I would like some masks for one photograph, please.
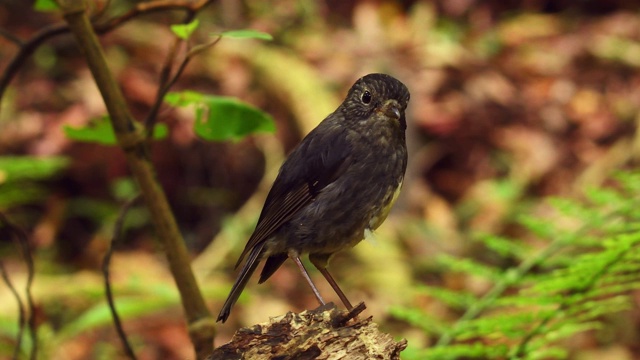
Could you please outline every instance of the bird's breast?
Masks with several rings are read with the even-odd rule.
[[[402,186],[402,178],[398,183],[397,187],[393,190],[389,189],[389,191],[385,197],[383,198],[379,208],[375,211],[372,214],[368,224],[368,229],[374,230],[378,228],[384,221],[387,217],[391,209],[395,203],[399,196]]]

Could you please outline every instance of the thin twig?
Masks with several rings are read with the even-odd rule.
[[[164,98],[170,89],[182,74],[188,64],[193,57],[208,48],[213,46],[219,42],[222,38],[220,35],[219,37],[205,44],[198,45],[189,50],[173,76],[168,80],[164,86],[159,87],[158,93],[155,101],[144,123],[148,137],[152,134],[153,129],[157,116],[157,114]]]
[[[58,35],[69,32],[66,24],[55,24],[44,28],[37,33],[27,41],[25,41],[16,54],[7,66],[0,78],[0,104],[6,89],[11,81],[23,64],[25,64],[28,57],[32,55],[35,50],[43,43],[47,40]]]
[[[23,46],[23,41],[19,38],[11,33],[7,30],[0,28],[0,36],[1,36],[12,42],[18,46]]]
[[[0,275],[11,292],[15,298],[18,305],[19,315],[19,324],[17,336],[16,343],[13,354],[12,359],[18,359],[22,342],[23,335],[24,331],[25,321],[25,311],[23,302],[18,293],[16,289],[13,285],[9,278],[3,263],[4,262],[0,261]]]
[[[101,34],[107,31],[109,31],[140,15],[169,10],[183,10],[191,12],[197,12],[209,4],[213,2],[213,0],[202,0],[198,1],[188,0],[156,0],[158,1],[143,2],[139,3],[126,13],[120,16],[113,18],[102,24],[96,25],[94,27],[96,33]]]
[[[95,23],[106,14],[111,4],[111,0],[106,0],[104,3],[96,5],[96,13],[92,15],[91,19],[92,23]]]
[[[151,138],[153,134],[153,129],[157,120],[157,116],[165,95],[168,90],[167,84],[170,82],[170,77],[174,62],[177,56],[179,46],[185,41],[176,35],[174,41],[168,52],[160,72],[159,83],[155,100],[143,122],[144,126],[145,126],[147,138]],[[188,12],[182,22],[186,24],[194,19],[196,12]]]
[[[110,280],[110,261],[115,247],[122,233],[122,228],[127,214],[130,208],[139,202],[141,196],[137,195],[123,205],[114,226],[113,237],[103,258],[102,269],[105,285],[105,293],[117,333],[123,345],[125,352],[130,359],[137,360],[136,356],[123,328],[120,318],[116,309]]]
[[[34,267],[34,263],[28,239],[28,236],[22,228],[14,224],[2,213],[0,213],[0,219],[8,228],[10,232],[14,234],[17,241],[18,247],[25,262],[27,267],[27,280],[25,286],[25,291],[28,309],[28,323],[29,333],[32,341],[31,348],[30,359],[36,360],[38,350],[37,333],[35,311],[35,306],[31,290],[35,272]]]
[[[59,35],[70,33],[67,24],[61,23],[48,26],[44,28],[27,40],[23,41],[14,36],[3,35],[14,43],[21,45],[18,52],[16,53],[0,76],[0,106],[5,91],[21,67],[26,63],[26,59],[31,56],[36,49],[46,41]],[[183,10],[191,12],[198,12],[214,0],[202,0],[198,1],[186,0],[159,0],[157,1],[145,2],[137,4],[130,10],[123,15],[112,18],[101,24],[93,24],[94,30],[97,34],[104,34],[113,30],[127,22],[139,16],[151,13],[172,10]]]

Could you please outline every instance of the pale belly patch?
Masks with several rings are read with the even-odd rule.
[[[391,196],[385,199],[384,204],[380,210],[369,220],[368,229],[374,230],[378,228],[384,221],[388,215],[392,207],[398,198],[403,184],[403,179],[401,179],[397,187]]]

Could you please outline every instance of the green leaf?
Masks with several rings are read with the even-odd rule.
[[[182,39],[186,40],[190,38],[193,33],[199,25],[199,19],[195,19],[189,23],[185,24],[178,24],[170,26],[172,32],[177,36]]]
[[[170,92],[165,96],[164,101],[171,105],[175,107],[184,107],[190,105],[198,104],[204,102],[205,95],[199,92],[192,91],[186,90],[188,91],[176,92]]]
[[[75,128],[66,125],[62,128],[65,134],[70,139],[82,142],[91,142],[106,145],[116,145],[116,138],[112,127],[107,116],[99,119],[94,121],[88,126],[79,128]]]
[[[89,126],[78,128],[65,125],[63,128],[65,135],[69,138],[76,141],[94,143],[105,145],[116,145],[117,143],[116,137],[108,116],[104,116],[104,117],[94,120]],[[162,139],[166,137],[168,133],[168,127],[164,124],[158,124],[154,127],[153,138],[156,139]]]
[[[265,132],[275,132],[275,127],[274,122],[270,116],[256,108],[233,98],[223,97],[210,97],[206,99],[206,104],[209,109],[207,118],[196,122],[194,127],[196,134],[207,140],[214,141],[221,141],[230,140],[237,141],[252,133]]]
[[[225,37],[229,38],[242,39],[257,39],[269,41],[273,41],[273,37],[270,34],[256,30],[250,29],[244,29],[240,30],[234,30],[226,31],[221,33],[213,34],[213,35]]]
[[[159,123],[154,126],[152,137],[155,140],[161,140],[167,137],[169,132],[168,129],[167,125],[163,123]]]
[[[259,109],[236,99],[228,97],[210,96],[191,91],[186,91],[178,93],[169,93],[164,99],[173,106],[180,106],[195,105],[196,120],[194,126],[194,130],[197,135],[208,141],[237,141],[253,133],[270,133],[275,131],[275,125],[273,120],[270,116]]]
[[[29,156],[2,156],[0,159],[0,184],[11,181],[24,180],[37,180],[49,178],[69,164],[69,159],[61,156],[53,157],[41,158]]]
[[[0,209],[4,209],[23,204],[41,202],[43,197],[47,196],[48,192],[47,188],[41,185],[36,181],[50,178],[69,164],[69,159],[61,156],[41,158],[29,156],[2,156],[0,159]]]
[[[62,340],[69,339],[87,331],[93,331],[99,328],[110,326],[113,321],[111,312],[107,303],[99,303],[86,311],[74,320],[63,327],[58,334],[58,338]],[[117,298],[116,308],[121,318],[126,319],[138,318],[165,309],[171,305],[175,304],[175,296],[169,297],[165,297],[159,296],[155,298],[129,298],[121,296]]]
[[[91,220],[98,224],[114,219],[117,215],[119,208],[115,203],[109,201],[94,199],[86,197],[75,197],[68,202],[67,215],[75,217],[80,217]]]
[[[36,0],[34,4],[34,10],[42,12],[47,12],[59,10],[59,8],[55,0]]]
[[[111,183],[111,191],[115,198],[119,200],[124,201],[128,200],[136,196],[137,193],[139,192],[137,184],[132,178],[128,177],[124,177],[117,179]]]
[[[45,198],[48,194],[48,190],[43,186],[36,183],[26,182],[9,182],[0,184],[0,209],[7,209],[16,206],[32,203],[41,203],[43,198]]]

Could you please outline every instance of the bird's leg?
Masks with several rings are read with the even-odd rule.
[[[317,288],[311,279],[306,269],[302,263],[297,252],[293,251],[289,251],[288,256],[296,263],[300,270],[303,276],[306,280],[310,286],[319,303],[322,305],[326,304],[319,292]]]
[[[351,310],[353,307],[348,299],[326,268],[330,255],[322,254],[310,254],[309,258],[313,265],[318,269],[340,298],[342,302],[348,310]]]
[[[326,268],[322,268],[318,267],[318,269],[329,283],[338,295],[345,306],[348,310],[352,309],[353,307],[347,298]]]

